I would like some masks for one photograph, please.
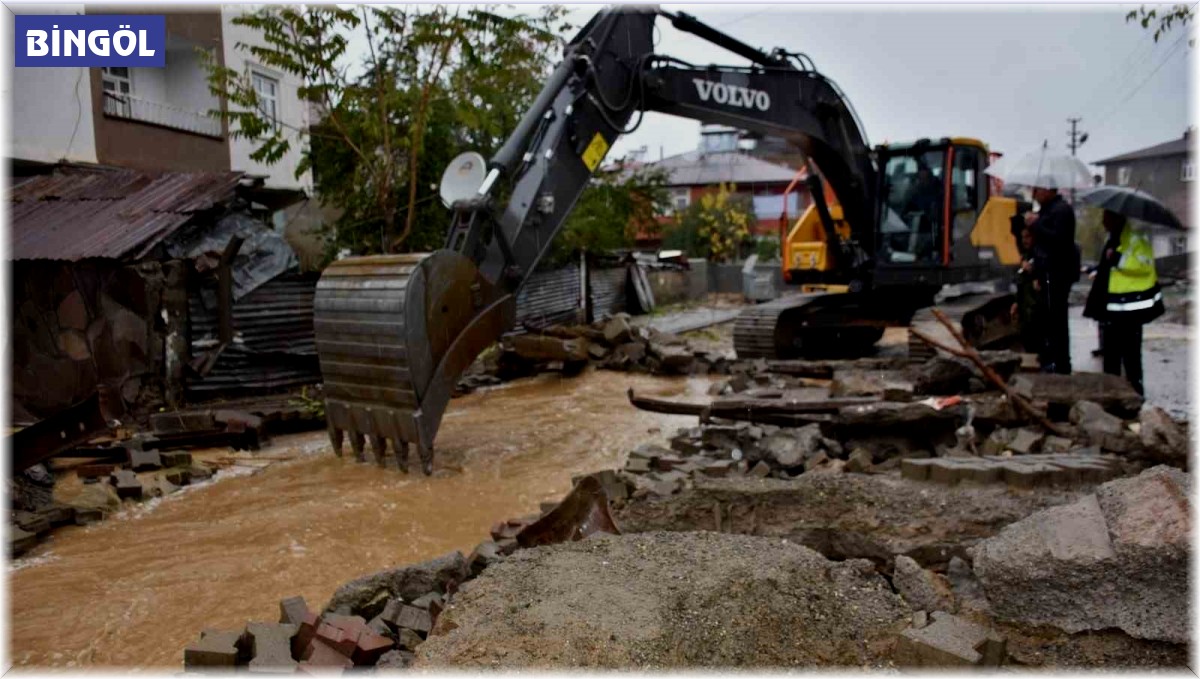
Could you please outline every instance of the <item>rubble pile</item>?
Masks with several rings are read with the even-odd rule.
[[[555,326],[533,333],[507,336],[502,341],[496,369],[498,379],[506,379],[551,370],[573,373],[590,364],[610,370],[668,375],[727,374],[734,357],[731,352],[701,350],[693,347],[683,338],[633,324],[629,314],[620,313],[589,325]]]
[[[125,461],[87,464],[73,469],[85,487],[70,500],[65,502],[51,501],[49,492],[36,506],[17,507],[10,512],[9,548],[11,557],[23,555],[50,533],[52,528],[68,525],[87,525],[101,520],[108,514],[120,508],[124,500],[137,502],[174,493],[194,480],[207,479],[215,473],[209,465],[193,463],[191,453],[176,451],[144,451],[131,446],[127,450]],[[23,475],[46,478],[47,490],[53,489],[54,479],[43,465],[37,465]]]
[[[443,611],[449,607],[460,587],[521,548],[516,536],[540,518],[535,515],[500,522],[491,529],[492,539],[480,543],[466,558],[458,551],[421,563],[371,574],[342,585],[319,615],[312,612],[301,596],[281,600],[279,623],[251,622],[239,630],[203,630],[197,640],[184,649],[184,666],[187,671],[239,667],[254,672],[333,672],[369,666],[396,670],[407,668],[413,661],[415,651],[432,634]],[[612,476],[605,476],[606,483],[612,483]]]

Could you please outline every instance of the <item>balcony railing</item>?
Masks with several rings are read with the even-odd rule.
[[[118,94],[104,92],[104,115],[143,122],[164,127],[217,138],[222,138],[221,121],[204,112],[190,111],[159,102],[152,101],[125,94]]]

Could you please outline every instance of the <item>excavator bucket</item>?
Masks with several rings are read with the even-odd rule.
[[[433,442],[457,379],[476,357],[515,322],[515,300],[485,279],[471,260],[449,250],[427,253],[347,258],[329,265],[318,282],[314,304],[314,326],[325,391],[327,424],[334,451],[341,457],[346,438],[357,460],[366,461],[365,447],[368,442],[376,462],[383,466],[390,447],[400,471],[408,471],[409,444],[416,445],[424,473],[432,473]]]

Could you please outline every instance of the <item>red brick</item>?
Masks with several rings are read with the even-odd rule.
[[[351,657],[356,666],[373,666],[383,654],[392,648],[393,644],[392,640],[377,634],[369,629],[359,636],[356,650]]]
[[[354,665],[350,657],[341,653],[335,648],[326,644],[321,638],[315,638],[310,646],[301,664],[302,668],[306,664],[313,667],[333,668],[348,668]]]
[[[294,658],[302,658],[305,653],[307,653],[310,645],[315,636],[316,628],[319,621],[318,617],[310,611],[307,611],[301,621],[296,635],[293,639],[292,653]]]
[[[323,622],[317,626],[314,644],[318,641],[323,641],[346,657],[350,657],[356,648],[357,635],[348,632],[336,626]]]

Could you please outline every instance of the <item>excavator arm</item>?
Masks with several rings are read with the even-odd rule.
[[[825,219],[831,242],[842,248],[834,257],[847,276],[866,276],[873,235],[875,172],[863,135],[848,104],[833,83],[806,65],[801,57],[777,50],[769,55],[686,16],[646,8],[609,8],[595,15],[566,47],[565,56],[509,138],[486,164],[486,174],[477,191],[456,200],[445,248],[432,253],[350,258],[330,264],[318,284],[314,306],[316,339],[325,383],[326,413],[332,444],[340,456],[346,438],[357,458],[364,461],[367,442],[381,465],[391,447],[399,468],[407,471],[410,444],[417,447],[425,474],[431,472],[434,439],[457,379],[472,361],[514,324],[516,294],[538,264],[613,143],[646,111],[657,111],[785,138],[806,152],[839,197],[853,236],[850,243],[836,237],[829,219]],[[653,53],[653,22],[659,18],[750,60],[750,67],[695,66]],[[446,172],[479,170],[469,158]]]

